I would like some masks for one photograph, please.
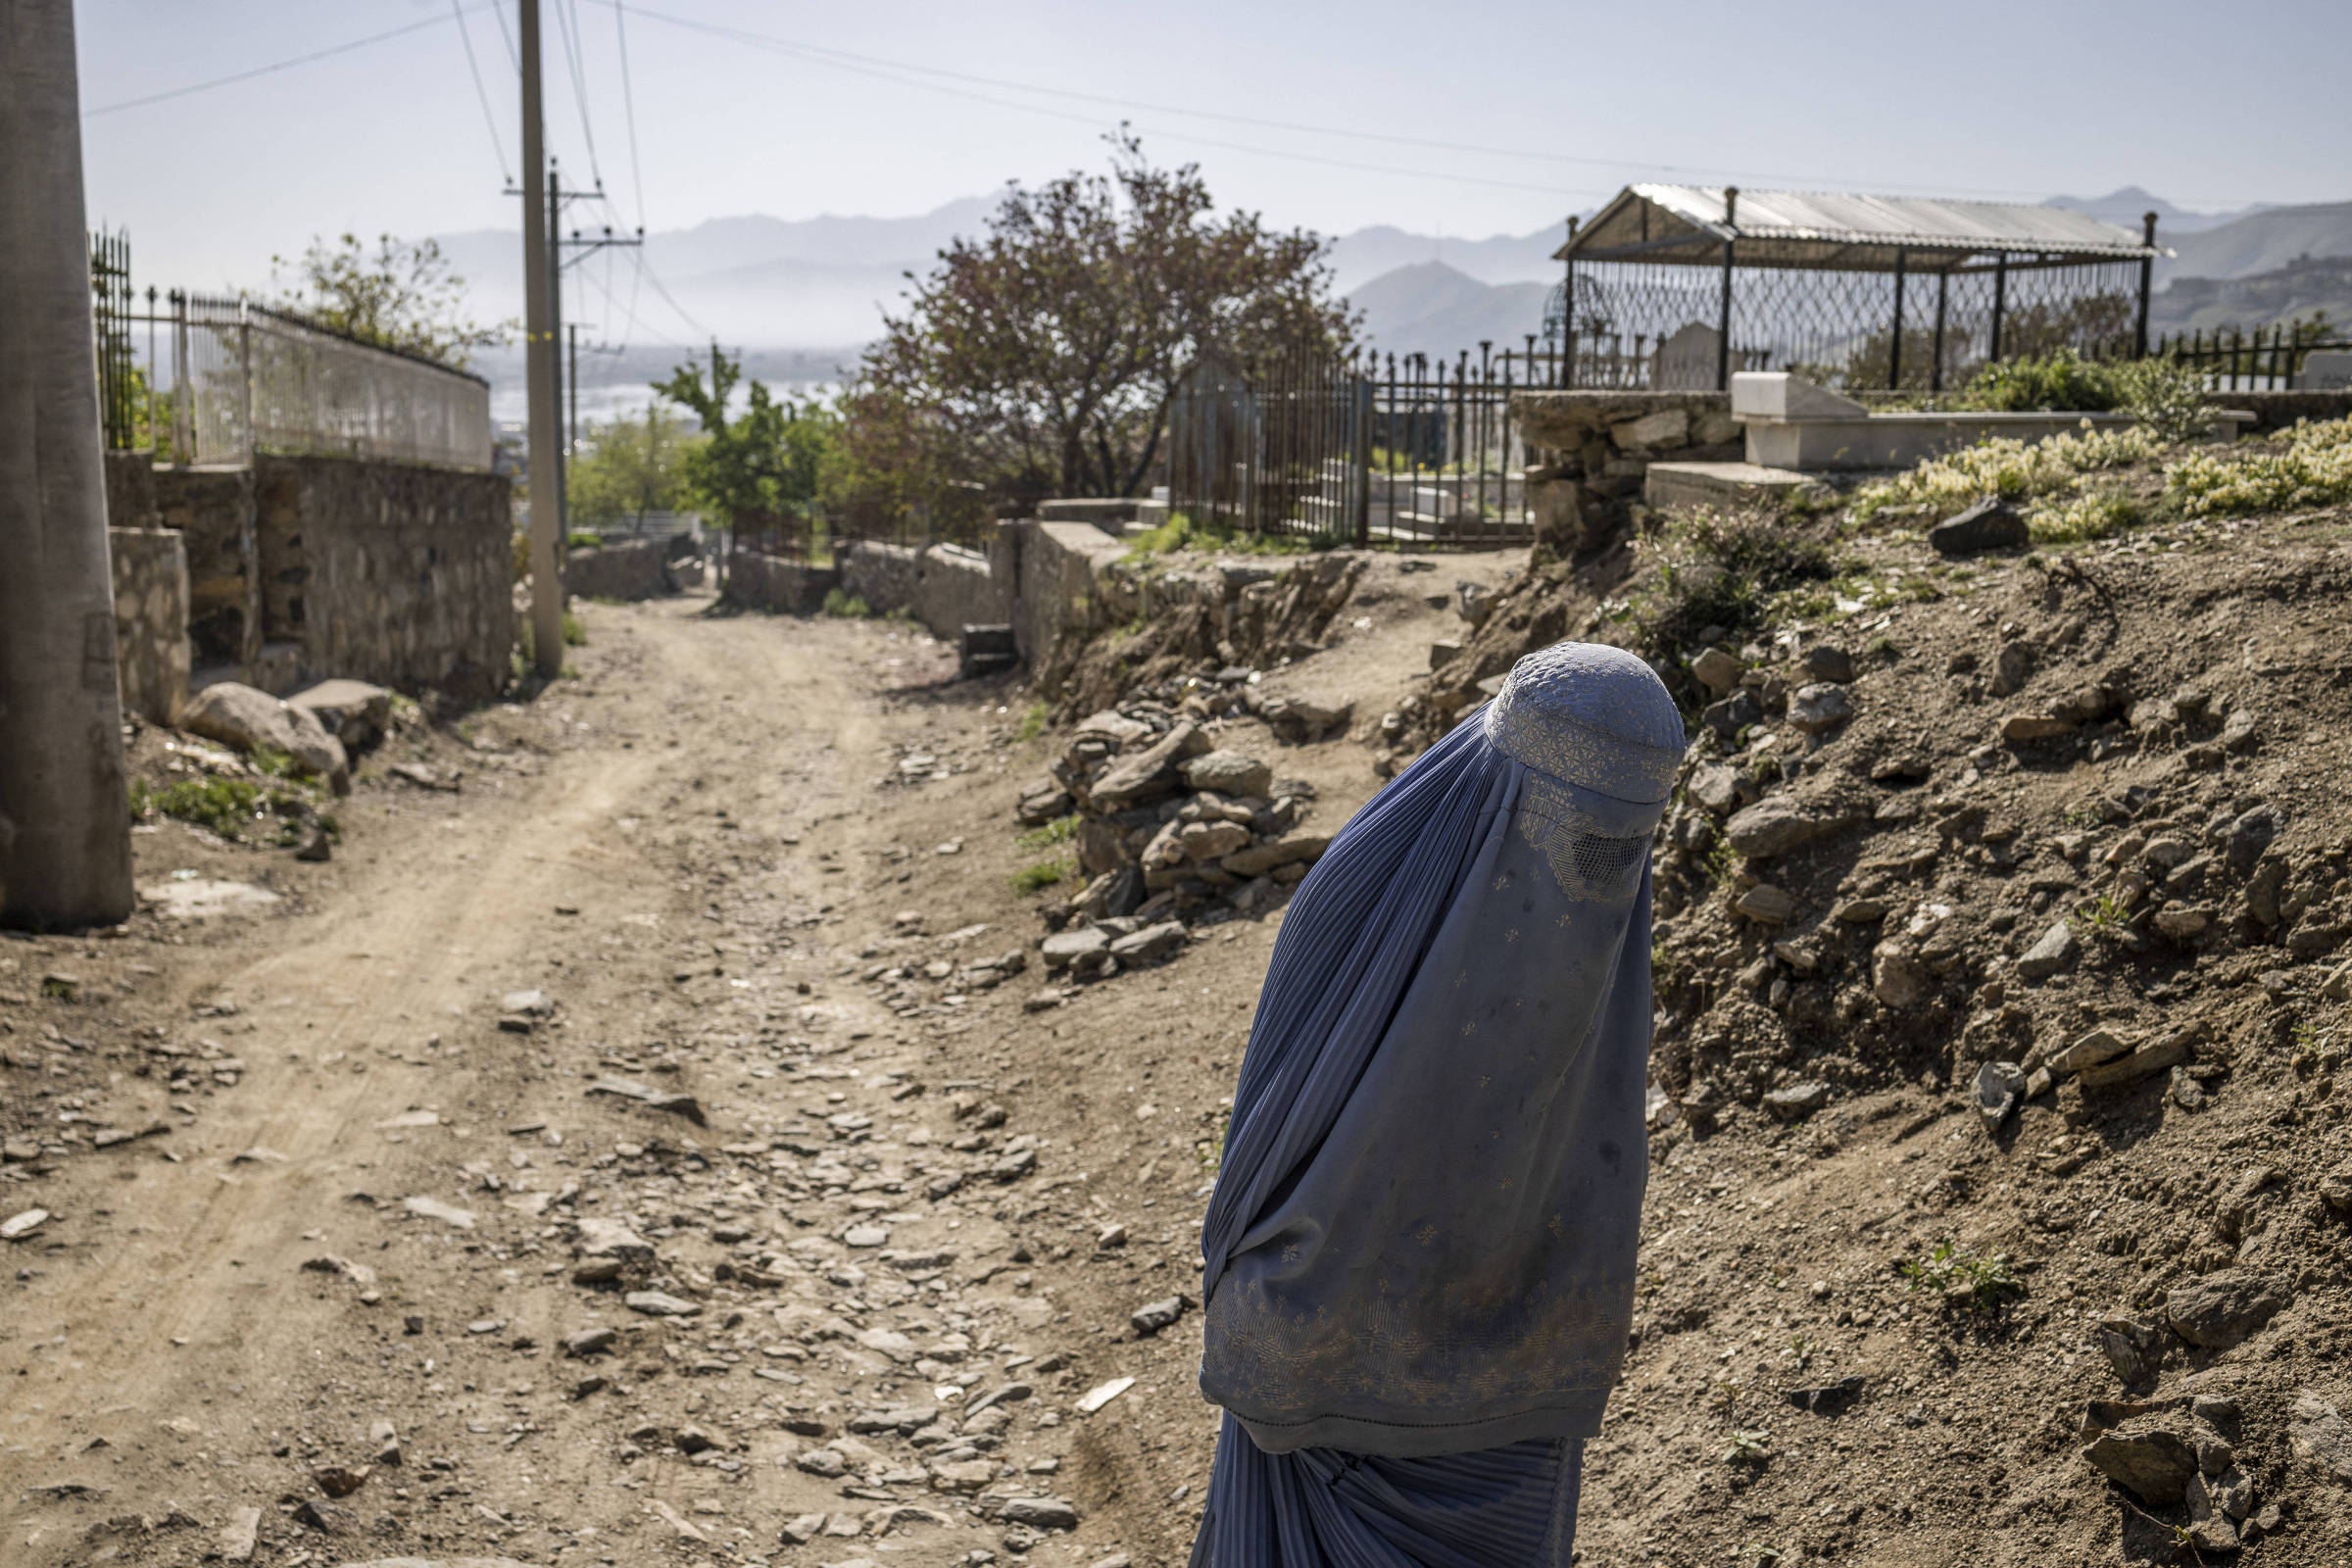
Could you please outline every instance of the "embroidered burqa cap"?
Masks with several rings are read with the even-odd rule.
[[[1392,1456],[1460,1453],[1530,1439],[1583,1438],[1596,1431],[1630,1328],[1634,1252],[1646,1171],[1643,1097],[1650,1031],[1648,849],[1685,748],[1680,715],[1653,670],[1621,649],[1565,643],[1521,659],[1496,698],[1413,763],[1345,827],[1286,911],[1242,1070],[1224,1159],[1203,1229],[1205,1334],[1201,1386],[1267,1453],[1320,1446]]]

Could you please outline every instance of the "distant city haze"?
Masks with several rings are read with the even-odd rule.
[[[708,343],[816,351],[796,378],[847,357],[951,235],[977,232],[1001,186],[1105,165],[1104,133],[1128,121],[1157,161],[1200,163],[1220,202],[1340,237],[1334,266],[1382,347],[1443,351],[1537,330],[1564,220],[1638,179],[2066,201],[2126,222],[2154,206],[2184,276],[2240,277],[2312,256],[2352,255],[2352,101],[2340,89],[2352,8],[2324,4],[1982,4],[1966,11],[1877,5],[1249,4],[1197,0],[1180,14],[1116,1],[807,8],[725,0],[547,3],[545,50],[549,142],[568,183],[602,179],[608,199],[573,206],[565,226],[649,231],[642,259],[614,250],[576,267],[565,309],[591,342],[671,350]],[[77,9],[90,214],[131,231],[140,285],[265,290],[273,258],[339,231],[440,236],[486,318],[519,314],[518,213],[501,187],[519,156],[512,0],[385,0],[329,7],[287,0],[85,0]],[[2261,45],[2261,115],[2250,122],[2243,92],[2213,90],[2229,57],[2216,35]],[[2218,214],[2333,206],[2246,233],[2199,258],[2191,247]],[[413,30],[207,90],[135,102],[407,27]],[[637,364],[635,353],[582,368],[585,382]]]

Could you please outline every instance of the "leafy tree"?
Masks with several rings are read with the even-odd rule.
[[[1196,166],[1154,168],[1132,133],[1114,135],[1108,175],[1074,172],[1034,190],[1010,187],[979,239],[956,239],[865,356],[844,399],[850,492],[859,511],[899,514],[915,508],[952,508],[960,496],[1132,495],[1159,461],[1172,397],[1182,375],[1201,356],[1220,355],[1244,368],[1284,354],[1345,352],[1355,324],[1332,293],[1325,240],[1305,230],[1270,231],[1255,213],[1218,215]]]
[[[434,239],[406,243],[389,234],[380,234],[371,253],[355,234],[345,233],[333,245],[317,236],[298,262],[272,257],[273,304],[360,339],[465,368],[471,349],[504,343],[515,325],[510,321],[485,326],[465,314],[466,280],[452,271]],[[291,285],[279,283],[282,275],[291,273]]]
[[[701,441],[663,402],[655,401],[639,416],[624,416],[604,423],[592,423],[567,472],[567,489],[574,520],[592,528],[626,521],[639,524],[649,513],[682,511],[689,499],[688,463]]]
[[[698,415],[705,439],[683,453],[682,473],[690,494],[740,538],[748,534],[779,536],[778,543],[788,541],[816,516],[827,482],[838,464],[839,417],[820,402],[774,398],[762,381],[750,380],[743,410],[730,415],[729,404],[742,376],[741,363],[713,346],[708,386],[700,366],[691,360],[653,390]]]

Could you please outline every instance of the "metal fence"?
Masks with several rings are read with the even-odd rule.
[[[249,463],[255,451],[326,454],[464,469],[489,469],[493,463],[488,382],[478,376],[407,353],[365,342],[244,299],[132,290],[128,235],[91,234],[89,247],[103,428],[109,449],[147,452],[171,461],[209,465]]]
[[[2048,263],[2004,257],[1938,270],[1840,270],[1735,265],[1727,270],[1643,261],[1582,261],[1554,291],[1547,310],[1546,362],[1556,373],[1549,385],[1642,390],[1715,389],[1723,372],[1788,368],[1826,385],[1852,390],[1897,389],[1936,392],[1964,384],[1986,364],[2069,348],[2095,360],[2135,354],[2141,267],[2138,262]],[[1569,376],[1557,380],[1564,336]]]
[[[290,315],[245,301],[175,293],[172,297],[177,372],[172,384],[185,446],[195,463],[243,463],[256,451],[325,454],[459,468],[488,469],[493,464],[488,382],[474,375],[329,331]]]
[[[1494,548],[1529,542],[1533,537],[1524,470],[1528,459],[1510,406],[1511,393],[1544,383],[1543,358],[1483,346],[1476,363],[1464,352],[1450,367],[1423,356],[1368,355],[1360,360],[1302,353],[1248,373],[1223,362],[1205,362],[1187,375],[1170,410],[1170,507],[1210,530],[1301,536],[1332,544]]]
[[[2205,372],[2215,390],[2283,390],[2293,388],[2309,354],[2316,350],[2352,350],[2352,339],[2332,334],[2333,329],[2323,323],[2306,320],[2261,326],[2203,329],[2162,336],[2153,352]]]

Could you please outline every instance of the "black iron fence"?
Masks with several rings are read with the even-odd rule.
[[[2154,346],[2154,353],[2205,372],[2216,390],[2282,390],[2294,387],[2310,353],[2321,350],[2352,350],[2352,339],[2328,323],[2309,319],[2262,326],[2202,329],[2166,335]]]
[[[1296,356],[1248,372],[1219,362],[1204,362],[1180,386],[1170,416],[1170,506],[1210,530],[1299,536],[1330,544],[1496,548],[1532,540],[1525,473],[1528,457],[1510,406],[1511,393],[1549,384],[1559,369],[1530,344],[1526,351],[1461,353],[1450,366],[1424,356]]]

